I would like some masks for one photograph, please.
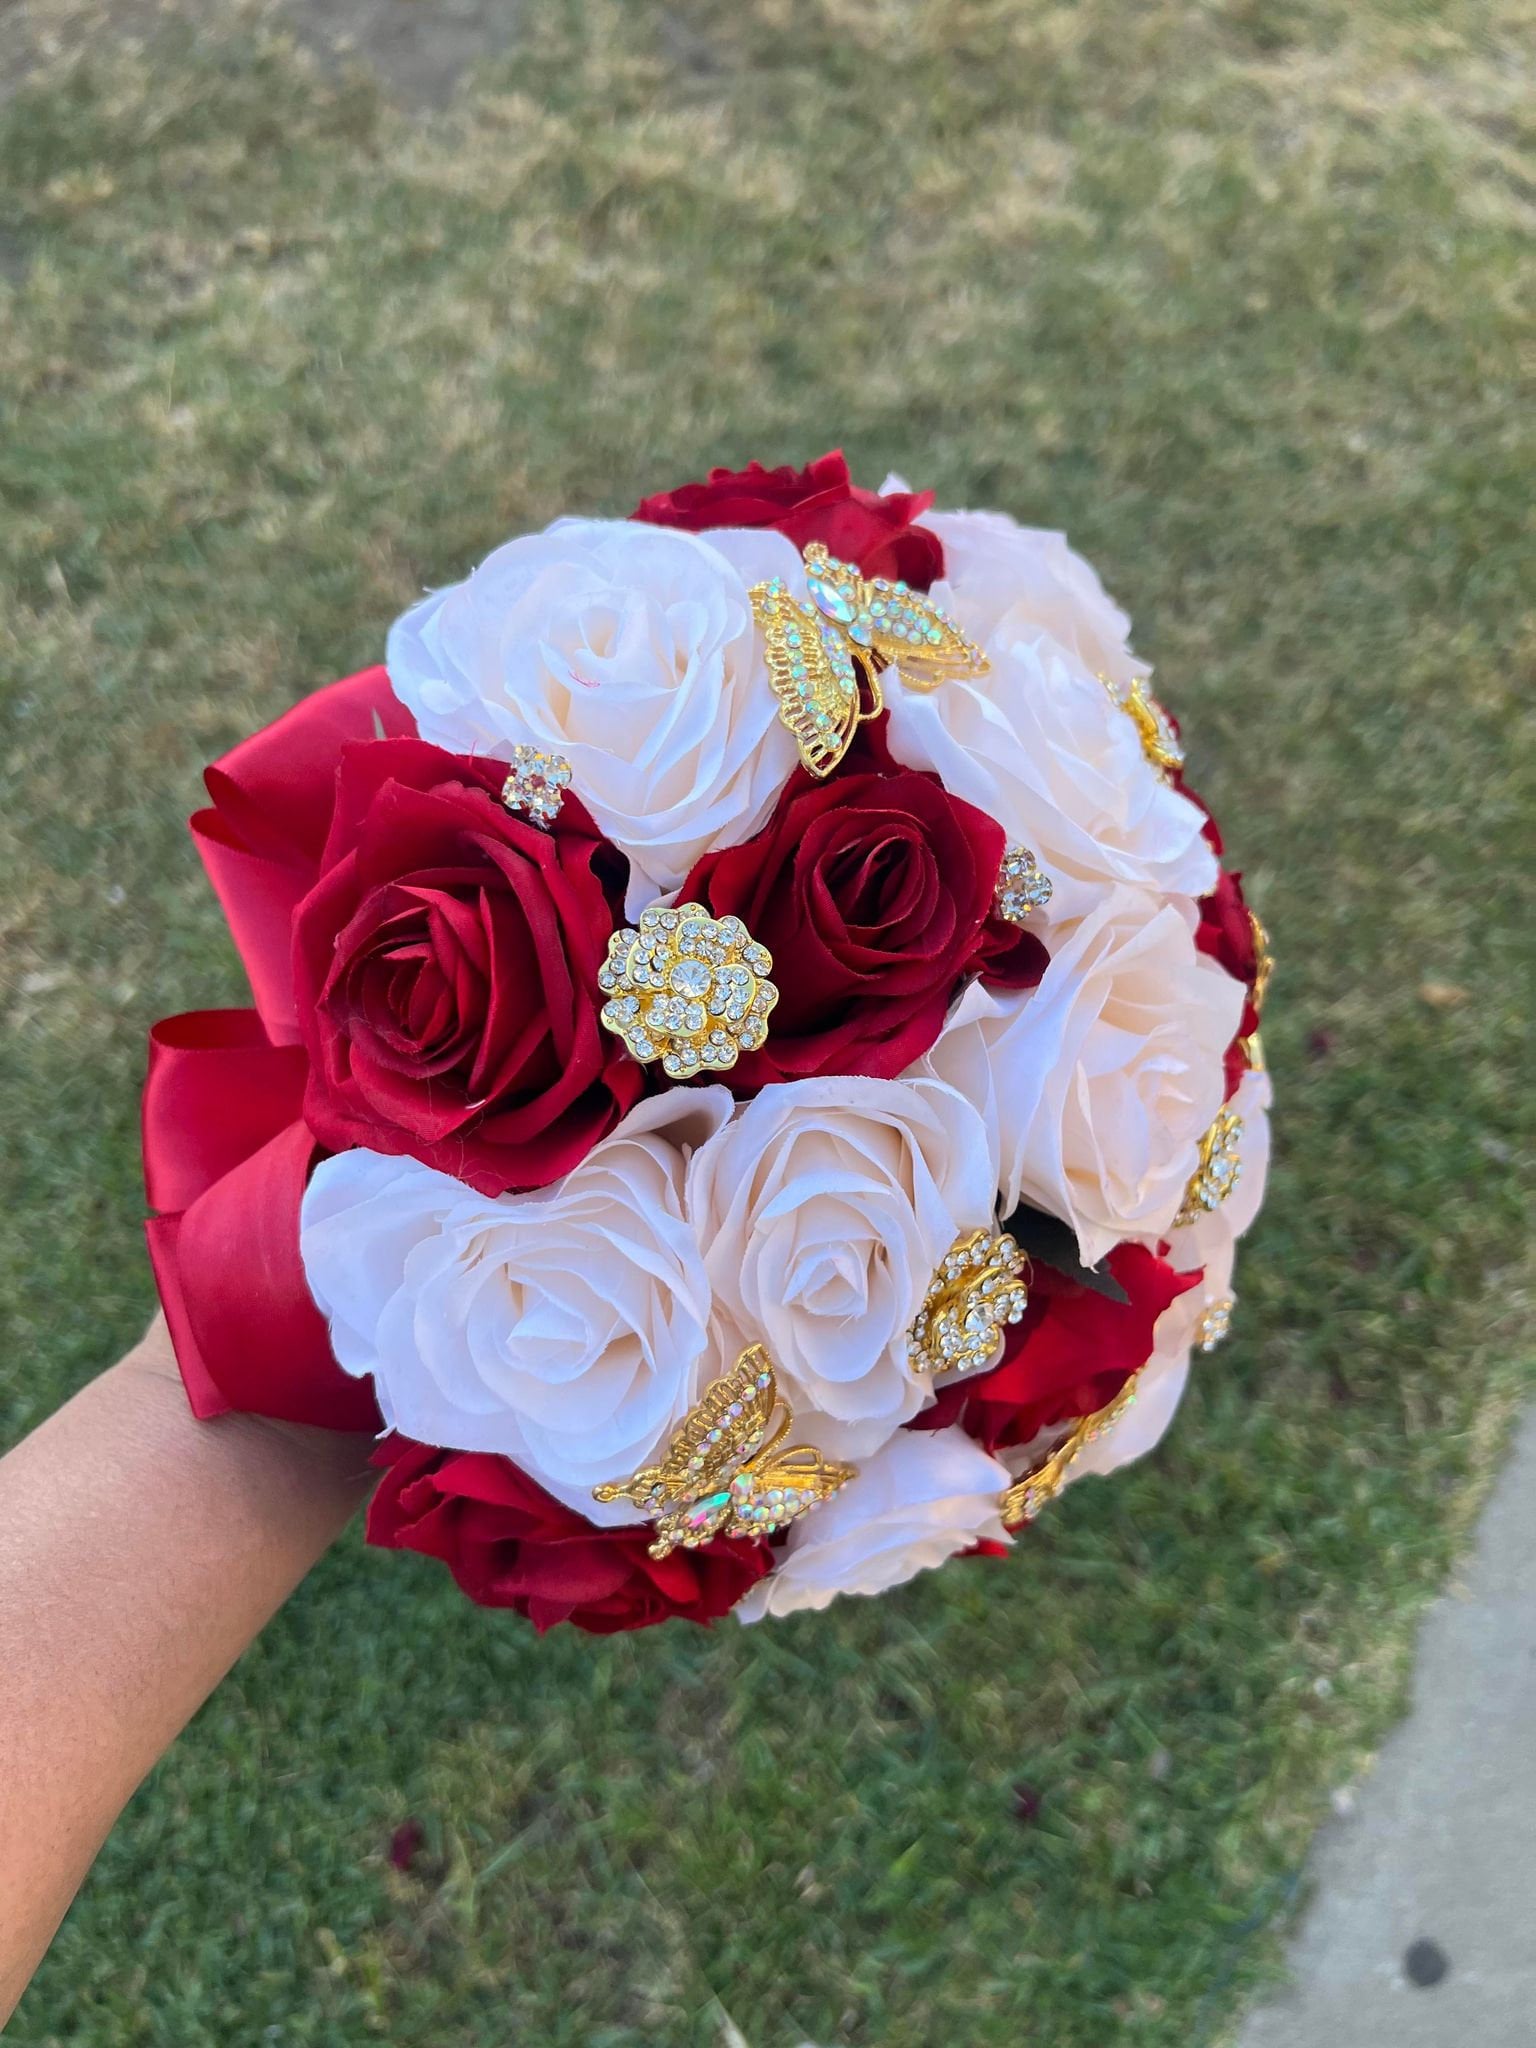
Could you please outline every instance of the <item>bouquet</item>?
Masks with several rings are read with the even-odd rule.
[[[368,1540],[437,1556],[474,1600],[604,1633],[676,1618],[754,1620],[887,1589],[954,1556],[999,1556],[1066,1485],[1146,1452],[1232,1315],[1233,1244],[1257,1211],[1267,1168],[1269,1087],[1257,1034],[1270,954],[1120,612],[1065,539],[992,513],[938,512],[898,480],[863,490],[834,453],[801,470],[749,467],[644,500],[630,520],[565,519],[509,543],[396,621],[384,664],[317,691],[213,765],[192,830],[251,984],[253,1008],[183,1014],[154,1029],[143,1111],[150,1252],[189,1398],[199,1417],[233,1410],[379,1436]]]

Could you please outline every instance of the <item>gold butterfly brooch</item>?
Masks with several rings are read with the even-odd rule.
[[[768,668],[781,719],[796,739],[803,765],[818,779],[828,776],[846,754],[859,723],[878,715],[883,707],[881,672],[899,662],[902,680],[911,688],[928,691],[947,677],[985,675],[988,659],[940,608],[902,582],[863,578],[854,567],[831,556],[823,544],[814,541],[803,549],[810,602],[795,598],[781,578],[758,584],[749,591],[754,615],[764,635]]]
[[[854,1468],[825,1459],[808,1445],[779,1449],[792,1426],[792,1414],[779,1398],[772,1367],[761,1345],[747,1348],[729,1373],[711,1382],[674,1435],[660,1464],[643,1468],[628,1480],[594,1488],[597,1501],[629,1500],[656,1525],[650,1555],[661,1561],[677,1548],[696,1549],[718,1535],[766,1537],[836,1494],[855,1474]]]

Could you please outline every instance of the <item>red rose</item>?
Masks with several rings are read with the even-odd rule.
[[[1251,988],[1257,973],[1257,959],[1252,926],[1238,872],[1222,871],[1215,888],[1200,901],[1200,923],[1195,935],[1198,948],[1216,960],[1228,973]]]
[[[1204,838],[1219,861],[1224,853],[1223,837],[1214,815],[1202,797],[1188,784],[1183,767],[1171,771],[1170,779],[1174,787],[1202,813],[1205,821],[1201,829]],[[1181,732],[1177,720],[1163,706],[1165,714],[1176,733]]]
[[[551,1498],[511,1461],[491,1454],[442,1450],[391,1437],[375,1458],[387,1469],[367,1512],[367,1539],[375,1546],[416,1550],[446,1562],[459,1586],[481,1605],[510,1608],[530,1620],[540,1633],[566,1621],[596,1634],[616,1633],[679,1617],[706,1625],[724,1615],[770,1567],[773,1555],[765,1543],[720,1537],[699,1550],[678,1550],[660,1562],[647,1553],[653,1531],[645,1524],[600,1529]]]
[[[212,804],[190,820],[194,839],[229,925],[268,1036],[276,1044],[297,1043],[300,1037],[292,980],[292,916],[316,878],[332,815],[340,750],[345,743],[413,733],[413,721],[392,692],[386,670],[378,665],[316,691],[223,757],[204,774]]]
[[[822,783],[797,770],[767,826],[748,842],[704,856],[684,883],[679,899],[702,902],[716,917],[734,913],[772,954],[779,995],[764,1048],[740,1056],[731,1084],[748,1091],[779,1081],[832,1073],[894,1077],[934,1044],[960,982],[981,968],[1014,986],[1033,986],[1048,958],[1038,938],[993,918],[993,898],[1005,841],[1001,826],[980,810],[948,793],[936,777],[891,763],[878,733],[864,740],[844,771]]]
[[[818,540],[836,557],[853,564],[867,577],[880,576],[903,580],[916,589],[926,590],[943,575],[943,552],[937,535],[913,523],[932,505],[933,492],[880,494],[853,486],[842,451],[832,451],[799,470],[787,465],[771,471],[754,462],[742,471],[714,468],[705,483],[692,483],[644,498],[633,515],[636,520],[698,532],[724,527],[773,527],[799,549]]]
[[[1259,1015],[1252,996],[1258,970],[1257,947],[1238,872],[1221,871],[1216,888],[1199,902],[1200,922],[1195,935],[1197,947],[1218,962],[1231,976],[1245,985],[1248,993],[1235,1035],[1225,1054],[1225,1093],[1230,1099],[1249,1067],[1243,1041],[1259,1027]]]
[[[911,1426],[937,1429],[958,1422],[990,1451],[1028,1443],[1045,1427],[1092,1414],[1109,1404],[1152,1354],[1156,1321],[1170,1303],[1199,1280],[1199,1273],[1179,1273],[1144,1247],[1126,1243],[1108,1253],[1107,1270],[1129,1299],[1117,1302],[1037,1260],[1032,1265],[1028,1306],[1021,1322],[1009,1328],[1002,1361],[989,1372],[955,1384],[940,1384],[936,1403]]]
[[[599,1023],[597,977],[622,899],[624,864],[569,795],[550,831],[510,814],[499,800],[504,764],[444,753],[416,739],[343,748],[333,818],[316,883],[294,914],[295,997],[311,1063],[305,1115],[319,1138],[333,1150],[359,1144],[387,1154],[407,1153],[490,1194],[548,1184],[574,1166],[640,1096],[644,1075]]]
[[[1230,1099],[1249,1067],[1243,1041],[1259,1029],[1259,1016],[1251,997],[1258,969],[1257,951],[1241,884],[1241,872],[1221,870],[1215,889],[1199,902],[1200,922],[1196,935],[1196,945],[1247,986],[1250,994],[1224,1061],[1226,1098]],[[1186,783],[1182,770],[1173,776],[1176,788],[1203,813],[1202,835],[1219,861],[1225,850],[1218,822],[1202,798]]]
[[[143,1107],[143,1149],[148,1202],[158,1213],[146,1225],[151,1261],[190,1405],[199,1418],[236,1410],[340,1430],[375,1431],[381,1426],[370,1383],[344,1375],[333,1359],[325,1323],[311,1297],[300,1260],[299,1207],[317,1145],[300,1117],[307,1061],[301,1047],[273,1045],[254,1011],[203,1011],[166,1019],[153,1029]]]

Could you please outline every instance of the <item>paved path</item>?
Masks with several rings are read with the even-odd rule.
[[[1481,1523],[1476,1549],[1450,1591],[1431,1608],[1420,1643],[1411,1716],[1388,1741],[1350,1816],[1328,1825],[1313,1856],[1317,1893],[1293,1947],[1293,1991],[1250,2016],[1238,2048],[1536,2048],[1536,1416],[1530,1413]]]

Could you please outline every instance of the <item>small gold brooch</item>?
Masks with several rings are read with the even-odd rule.
[[[1032,849],[1017,845],[1007,848],[1001,863],[994,901],[995,913],[1005,921],[1021,926],[1025,924],[1031,912],[1048,904],[1054,892],[1053,880],[1039,867]]]
[[[643,1063],[660,1060],[667,1075],[684,1080],[704,1070],[721,1073],[734,1066],[741,1050],[757,1050],[766,1040],[768,1018],[779,997],[771,979],[772,957],[733,915],[716,920],[697,902],[668,908],[653,904],[642,913],[638,929],[626,927],[611,935],[607,958],[598,975],[599,987],[611,997],[600,1013],[603,1026],[623,1038],[632,1056]]]
[[[1229,1335],[1235,1302],[1231,1296],[1216,1298],[1207,1304],[1200,1314],[1193,1333],[1192,1344],[1204,1354],[1212,1351]]]
[[[572,777],[571,765],[563,756],[542,751],[524,743],[514,747],[510,769],[501,792],[501,800],[509,811],[526,815],[533,823],[547,828],[554,822]]]
[[[712,1382],[675,1433],[660,1464],[643,1468],[628,1480],[594,1488],[597,1501],[628,1500],[656,1525],[650,1555],[660,1561],[677,1548],[695,1549],[719,1535],[763,1538],[796,1520],[838,1492],[856,1473],[854,1467],[829,1460],[807,1445],[780,1449],[792,1426],[792,1414],[778,1394],[773,1369],[761,1345],[744,1350],[731,1372]]]
[[[1256,1017],[1261,1017],[1275,962],[1267,929],[1254,911],[1250,907],[1248,915],[1255,956],[1255,974],[1251,997]],[[1260,1033],[1257,1028],[1239,1040],[1239,1047],[1249,1068],[1254,1071],[1263,1072],[1266,1064]]]
[[[1061,1494],[1071,1470],[1086,1447],[1116,1423],[1124,1415],[1136,1398],[1136,1379],[1132,1378],[1112,1402],[1076,1424],[1063,1442],[1036,1469],[1022,1477],[1001,1496],[1001,1518],[1006,1528],[1017,1528],[1028,1523]]]
[[[764,636],[767,663],[782,721],[795,737],[804,767],[818,779],[829,775],[847,752],[859,722],[877,716],[883,707],[881,672],[899,662],[902,680],[910,687],[927,691],[947,676],[985,674],[989,661],[940,607],[899,581],[863,578],[852,565],[832,557],[821,543],[811,543],[803,549],[810,603],[795,598],[781,578],[754,586],[750,593],[754,615]]]
[[[908,1358],[913,1371],[938,1376],[972,1371],[995,1360],[1002,1350],[1007,1326],[1022,1320],[1028,1301],[1029,1259],[1009,1234],[982,1228],[958,1239],[935,1274],[908,1335]]]
[[[1197,1166],[1187,1185],[1180,1210],[1174,1220],[1174,1229],[1188,1226],[1219,1207],[1231,1193],[1239,1178],[1241,1169],[1239,1147],[1243,1132],[1243,1121],[1229,1109],[1223,1109],[1201,1139]]]
[[[1256,1013],[1261,1016],[1275,964],[1268,932],[1258,915],[1250,907],[1248,914],[1255,956],[1255,978],[1252,991],[1252,999]]]
[[[1147,689],[1142,678],[1135,678],[1127,685],[1115,685],[1109,678],[1100,676],[1112,702],[1130,717],[1138,732],[1145,758],[1166,779],[1183,766],[1187,756],[1169,715]]]

